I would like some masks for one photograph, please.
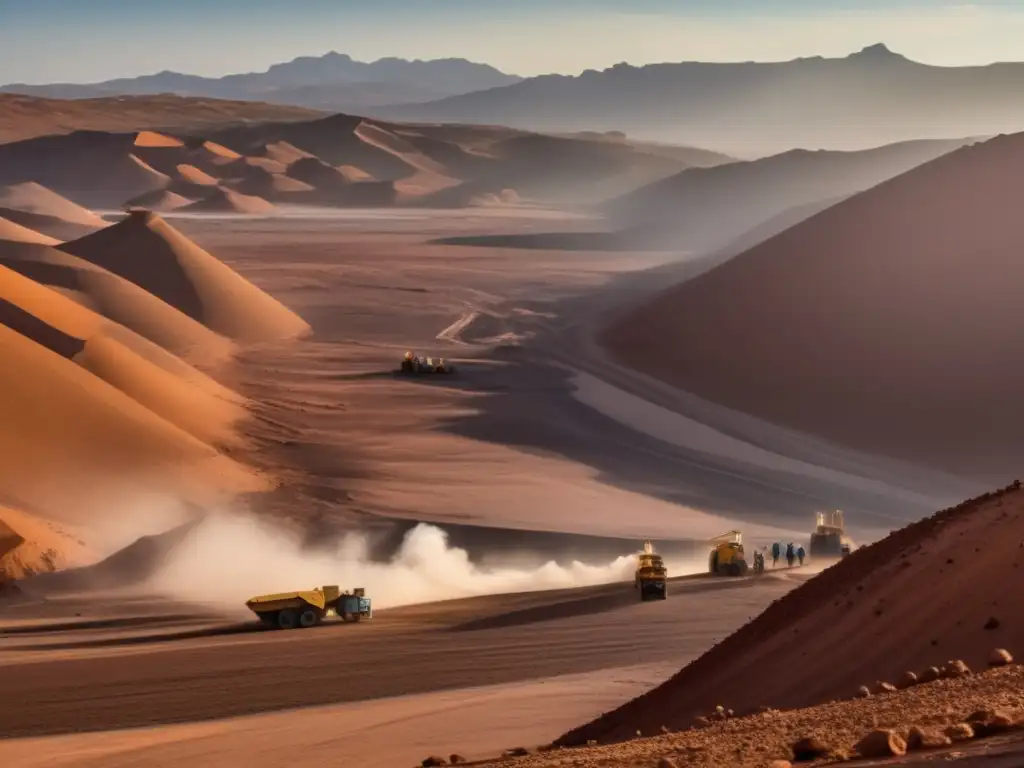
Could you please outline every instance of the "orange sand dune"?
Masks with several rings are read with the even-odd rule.
[[[253,342],[289,338],[306,333],[310,328],[302,319],[184,236],[159,217],[149,212],[133,212],[126,220],[86,237],[63,245],[61,249],[117,274],[157,296],[214,331],[234,339]]]
[[[222,178],[241,179],[248,178],[249,176],[263,173],[282,174],[286,172],[288,164],[266,157],[241,157],[236,160],[225,164],[220,169]]]
[[[196,212],[224,212],[250,214],[264,214],[271,213],[276,210],[274,205],[259,197],[245,194],[223,187],[216,187],[214,191],[202,199],[183,207],[181,211]]]
[[[344,164],[336,167],[337,171],[344,177],[349,180],[354,182],[367,181],[373,181],[374,177],[369,173],[353,165]]]
[[[0,351],[6,364],[0,367],[0,419],[5,424],[0,436],[0,489],[24,503],[45,510],[48,516],[70,522],[86,522],[105,514],[124,514],[111,503],[135,491],[172,493],[181,498],[210,501],[229,493],[266,488],[265,481],[161,417],[65,356],[56,353],[0,322]]]
[[[233,427],[243,414],[241,398],[176,358],[168,352],[124,328],[117,328],[108,320],[70,299],[6,267],[0,267],[0,300],[7,308],[0,312],[0,320],[43,346],[74,361],[159,415],[205,442],[223,444],[234,442]]]
[[[184,142],[178,138],[152,131],[141,131],[137,133],[133,142],[134,146],[146,148],[161,147],[180,147],[184,146]]]
[[[301,193],[310,193],[314,191],[314,187],[303,181],[281,174],[270,172],[259,167],[248,168],[248,175],[233,184],[233,188],[242,194],[266,199],[270,201],[294,199]]]
[[[447,170],[442,164],[427,156],[404,138],[377,125],[364,121],[355,129],[355,135],[369,145],[389,153],[405,162],[413,171],[407,176],[395,181],[395,188],[399,200],[422,197],[442,190],[460,185],[462,181],[447,174]]]
[[[6,505],[0,505],[0,584],[33,575],[83,565],[90,560],[92,555],[83,542],[71,533],[54,523]]]
[[[1011,201],[1024,198],[1024,133],[960,148],[830,207],[705,274],[670,290],[608,330],[602,339],[618,360],[714,402],[867,452],[892,456],[989,482],[1012,480],[1022,467],[1024,363],[1014,351],[1024,312],[1015,287],[1024,282],[1024,221]]]
[[[54,216],[29,212],[0,206],[0,217],[35,232],[60,241],[76,238],[95,231],[96,227],[83,225],[69,222]]]
[[[235,345],[145,290],[119,276],[68,253],[41,245],[0,242],[0,264],[54,289],[188,362],[205,368],[216,367],[234,353]]]
[[[32,243],[49,246],[60,244],[59,240],[40,233],[2,217],[0,217],[0,241],[7,241],[28,243]]]
[[[352,179],[338,169],[317,158],[311,157],[304,157],[293,162],[287,168],[287,176],[302,182],[315,188],[327,191],[345,187],[353,183]]]
[[[268,158],[287,166],[299,159],[313,156],[308,152],[304,151],[285,141],[269,142],[261,147],[262,153]]]
[[[123,207],[127,209],[134,208],[141,208],[159,212],[164,212],[174,210],[190,204],[192,200],[169,190],[155,190],[135,197],[125,203]]]
[[[176,166],[176,170],[181,179],[190,184],[202,186],[216,186],[218,180],[193,165],[180,163]]]
[[[106,222],[95,214],[35,182],[26,182],[0,188],[0,206],[24,211],[30,213],[55,217],[66,222],[96,228],[105,226]]]

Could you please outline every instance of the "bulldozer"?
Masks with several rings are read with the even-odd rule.
[[[356,622],[372,618],[371,600],[365,596],[365,590],[361,588],[343,592],[335,584],[309,590],[261,595],[248,600],[245,605],[257,615],[263,623],[280,629],[307,628],[319,624],[325,617],[334,616],[346,622]]]
[[[654,553],[652,542],[648,540],[644,542],[643,551],[638,554],[638,560],[635,575],[635,586],[639,591],[640,601],[658,599],[662,600],[667,599],[667,570],[661,556]]]
[[[747,574],[748,567],[742,542],[742,535],[740,531],[735,530],[709,539],[708,543],[712,545],[712,549],[709,555],[709,572],[714,575],[743,576]]]
[[[817,512],[816,517],[816,530],[811,534],[808,554],[812,557],[844,557],[852,551],[852,542],[845,534],[844,516],[842,510],[832,510],[827,512]]]
[[[431,374],[454,374],[456,370],[454,365],[441,358],[424,357],[419,355],[415,355],[410,351],[406,351],[401,362],[399,373],[410,375]]]

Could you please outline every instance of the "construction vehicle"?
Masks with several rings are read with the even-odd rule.
[[[635,576],[635,588],[639,589],[640,600],[645,601],[655,599],[667,599],[667,570],[661,556],[654,553],[652,544],[649,540],[644,542],[644,547],[642,552],[638,554],[638,561]]]
[[[452,374],[456,372],[455,366],[441,358],[424,357],[414,354],[408,350],[403,357],[399,371],[400,373],[412,375],[427,374]]]
[[[351,593],[341,591],[337,585],[331,585],[309,590],[263,595],[251,598],[245,605],[258,616],[263,623],[282,629],[307,628],[319,624],[325,617],[334,616],[346,622],[355,622],[372,618],[371,600],[365,596],[364,588],[356,588]]]
[[[742,542],[742,535],[740,531],[734,530],[707,540],[713,546],[709,556],[709,570],[710,574],[733,576],[743,576],[747,574],[748,567]]]
[[[818,512],[816,516],[816,530],[811,534],[808,552],[811,557],[844,557],[852,551],[852,542],[845,534],[845,530],[843,512],[839,510],[832,510],[827,512]]]

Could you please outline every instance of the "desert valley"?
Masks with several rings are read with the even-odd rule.
[[[333,52],[221,78],[167,72],[86,83],[18,83],[0,87],[0,766],[275,765],[701,766],[1024,764],[1024,621],[1016,613],[1024,561],[1023,366],[1015,358],[1024,231],[1015,204],[1024,192],[1024,115],[1008,96],[1024,77],[1024,65],[926,66],[876,44],[843,57],[764,63],[671,63],[528,77],[462,59],[361,61]],[[815,550],[816,514],[843,510],[842,551]],[[644,600],[643,544],[665,559],[659,600]],[[327,584],[373,601],[352,614],[329,605]],[[312,612],[288,608],[295,589]],[[716,558],[739,551],[735,572]]]

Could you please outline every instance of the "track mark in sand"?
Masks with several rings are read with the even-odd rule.
[[[169,615],[141,616],[113,618],[15,626],[0,629],[0,638],[7,636],[49,634],[47,633],[92,630],[117,629],[156,626],[166,624],[176,624],[209,621],[210,616],[199,616],[191,614],[167,614]]]
[[[440,341],[448,341],[469,346],[461,338],[461,333],[472,324],[480,315],[479,311],[474,310],[464,314],[456,321],[437,334],[435,338]]]

